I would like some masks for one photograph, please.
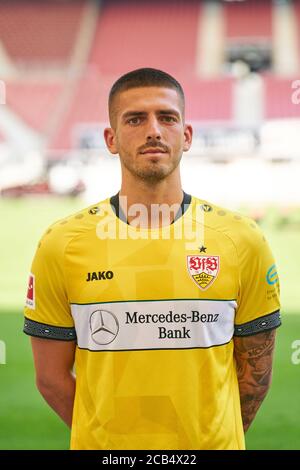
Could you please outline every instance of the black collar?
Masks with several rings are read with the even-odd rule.
[[[118,193],[110,198],[110,203],[117,217],[124,222],[128,224],[128,223],[127,219],[120,206],[119,201],[119,193]],[[192,197],[188,194],[183,191],[183,200],[182,200],[180,208],[177,213],[172,223],[173,223],[183,215],[189,206],[191,202]]]

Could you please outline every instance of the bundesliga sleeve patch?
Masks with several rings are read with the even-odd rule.
[[[28,287],[26,301],[26,306],[31,309],[34,310],[35,308],[35,277],[34,275],[30,273],[28,284]]]

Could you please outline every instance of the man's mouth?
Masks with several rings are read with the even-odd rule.
[[[139,153],[144,154],[157,154],[166,153],[166,150],[165,150],[161,148],[150,148],[146,149]]]

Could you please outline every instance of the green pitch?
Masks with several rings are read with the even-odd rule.
[[[39,238],[47,226],[53,221],[78,210],[86,205],[81,201],[69,199],[43,199],[0,200],[0,214],[2,223],[0,233],[0,343],[0,352],[4,342],[6,349],[6,365],[2,364],[0,354],[0,449],[66,449],[69,444],[69,433],[66,427],[47,406],[36,390],[29,338],[22,333],[22,306],[26,291],[27,279],[33,254]],[[299,230],[276,229],[266,222],[263,228],[269,240],[275,255],[281,278],[283,314],[283,326],[278,330],[277,345],[272,388],[247,435],[247,449],[300,449],[299,426],[300,407],[299,392],[300,365],[293,365],[291,361],[292,343],[296,339],[300,340],[300,318],[299,283],[300,273]]]

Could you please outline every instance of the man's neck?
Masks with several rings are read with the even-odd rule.
[[[122,211],[127,213],[127,217],[128,223],[134,225],[137,223],[140,227],[155,228],[171,224],[180,208],[183,198],[183,192],[181,187],[180,178],[176,181],[168,181],[164,180],[157,183],[146,183],[142,180],[129,185],[123,181],[119,195],[119,200]],[[162,204],[164,207],[164,217],[159,209]],[[168,206],[170,210],[168,214]]]

